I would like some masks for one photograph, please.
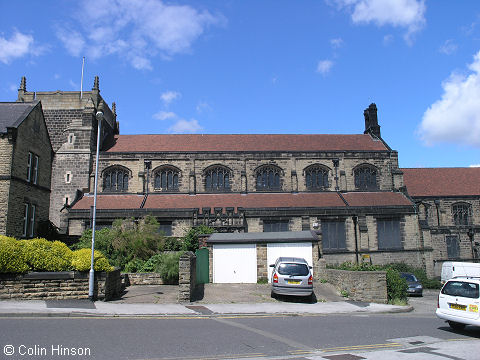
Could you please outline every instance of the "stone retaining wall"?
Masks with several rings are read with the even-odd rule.
[[[196,256],[190,250],[182,254],[179,260],[179,289],[178,302],[180,303],[193,301],[194,297],[194,292],[196,288]]]
[[[387,303],[388,301],[387,293],[386,272],[384,271],[351,271],[331,269],[325,269],[325,260],[320,260],[319,273],[319,278],[324,279],[335,286],[340,291],[347,291],[349,299],[356,301],[360,301],[380,303]]]
[[[160,275],[161,274],[155,273],[127,273],[123,274],[125,277],[125,281],[127,286],[134,285],[162,285],[164,284],[163,280]]]
[[[82,272],[73,271],[69,272],[35,272],[24,274],[0,274],[0,299],[17,299],[40,300],[63,299],[88,299],[89,285],[89,272]],[[102,272],[95,273],[94,295],[95,299],[108,301],[119,296],[123,290],[122,280],[120,274],[120,269],[108,273]]]

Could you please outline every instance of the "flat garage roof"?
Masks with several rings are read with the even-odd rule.
[[[239,233],[214,233],[208,238],[207,243],[271,243],[294,242],[318,242],[319,240],[318,235],[313,231],[288,231],[284,232],[261,232]]]

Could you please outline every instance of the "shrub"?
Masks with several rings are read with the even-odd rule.
[[[200,225],[200,226],[192,228],[191,228],[183,238],[182,250],[195,252],[199,247],[198,240],[198,236],[202,234],[210,234],[214,233],[214,229],[204,225]]]
[[[141,270],[145,263],[143,260],[139,259],[133,259],[125,265],[124,270],[125,272],[129,273],[142,272],[142,270]]]
[[[387,294],[389,302],[407,301],[407,293],[408,285],[405,279],[400,276],[400,272],[392,268],[388,268],[386,272],[387,286]]]
[[[72,251],[63,243],[58,241],[53,242],[42,238],[37,238],[30,240],[21,240],[20,243],[23,248],[25,259],[31,270],[36,271],[50,271],[54,272],[59,271],[66,271],[71,270]]]
[[[140,270],[140,272],[159,272],[159,269],[161,264],[163,260],[163,254],[156,254],[146,261]]]
[[[91,249],[80,249],[73,252],[72,265],[75,270],[82,271],[88,271],[91,266]],[[94,271],[106,271],[108,272],[113,270],[114,268],[110,265],[108,261],[100,251],[94,250]]]
[[[25,258],[24,250],[19,241],[13,238],[2,236],[0,236],[0,273],[24,273],[30,270]]]
[[[176,253],[167,253],[161,254],[161,261],[158,267],[158,272],[162,279],[165,284],[178,284],[179,280],[179,259],[182,253],[181,251]]]

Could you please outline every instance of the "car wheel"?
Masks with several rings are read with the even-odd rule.
[[[464,324],[459,323],[451,321],[448,321],[449,326],[453,329],[456,330],[462,330],[464,329],[466,325]]]
[[[271,292],[271,296],[273,299],[277,299],[278,294],[277,296],[277,294],[273,292],[273,289]]]

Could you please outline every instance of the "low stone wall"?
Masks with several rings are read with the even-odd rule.
[[[320,279],[324,279],[335,286],[340,291],[347,291],[349,299],[356,301],[360,301],[380,303],[388,303],[386,277],[386,271],[351,271],[331,269],[326,269],[324,260],[320,262],[318,275]]]
[[[72,271],[70,272],[34,272],[21,275],[19,274],[0,274],[0,299],[18,299],[39,300],[62,299],[88,299],[89,285],[89,272],[80,272]],[[107,273],[103,272],[95,273],[94,296],[97,300],[103,300],[107,301],[119,297],[123,290],[122,280],[120,274],[120,269]]]
[[[124,275],[127,286],[134,285],[163,285],[164,283],[159,273],[126,273],[122,275]]]
[[[196,288],[196,256],[190,251],[189,251],[180,256],[179,263],[179,289],[178,302],[180,303],[193,301],[194,297],[194,293]]]

